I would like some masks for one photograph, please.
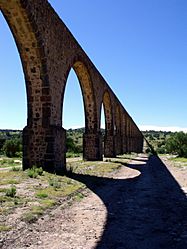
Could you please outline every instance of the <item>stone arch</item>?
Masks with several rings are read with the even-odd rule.
[[[63,103],[64,99],[65,87],[67,82],[67,78],[71,69],[73,69],[78,78],[82,94],[84,106],[85,120],[85,131],[83,135],[83,158],[86,160],[101,160],[102,158],[102,137],[98,129],[97,125],[98,121],[97,119],[96,104],[94,90],[92,83],[91,77],[87,66],[86,65],[81,59],[74,59],[72,66],[68,68],[66,75],[66,80],[62,90],[62,99],[61,104],[62,108],[60,109],[63,109]],[[61,116],[62,118],[62,113]]]
[[[66,80],[62,93],[62,111],[63,109],[63,104],[64,100],[65,88],[67,83],[67,79],[71,69],[73,69],[79,81],[80,86],[82,94],[84,106],[85,122],[85,133],[92,132],[96,130],[96,110],[95,97],[92,83],[90,75],[88,70],[85,64],[80,60],[74,60],[76,61],[71,64],[73,65],[68,68],[66,75]],[[62,113],[61,116],[62,118]]]
[[[25,82],[27,99],[27,125],[23,131],[23,169],[37,165],[43,166],[45,164],[44,160],[48,145],[45,136],[46,132],[44,127],[50,127],[50,109],[49,84],[47,74],[47,64],[45,60],[45,54],[42,39],[38,31],[38,27],[30,10],[30,3],[23,1],[4,1],[0,0],[0,10],[8,24],[15,41],[20,57],[25,78]]]
[[[115,149],[114,129],[114,127],[112,105],[110,94],[108,90],[105,90],[103,94],[102,101],[103,106],[104,108],[105,124],[105,128],[104,145],[104,156],[107,157],[114,157],[116,156]],[[102,108],[102,105],[101,106]],[[101,111],[100,112],[101,114]],[[100,116],[101,118],[101,115]]]
[[[43,50],[41,44],[41,40],[39,34],[36,35],[36,32],[34,26],[34,22],[31,18],[31,13],[28,12],[20,1],[0,1],[0,8],[9,26],[14,38],[20,56],[24,74],[25,76],[25,82],[27,94],[28,123],[30,126],[34,120],[42,124],[42,104],[41,97],[45,91],[45,87],[48,83],[47,81],[45,64],[43,56]]]

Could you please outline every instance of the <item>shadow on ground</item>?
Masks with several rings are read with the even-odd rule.
[[[153,155],[146,164],[145,158],[136,160],[138,161],[134,164],[124,165],[124,167],[128,167],[139,171],[141,174],[135,178],[127,179],[113,179],[94,176],[69,173],[68,176],[85,184],[90,189],[98,195],[105,205],[107,209],[107,219],[102,237],[95,249],[183,249],[187,249],[187,198],[176,181],[159,158]],[[137,163],[141,160],[141,164]]]

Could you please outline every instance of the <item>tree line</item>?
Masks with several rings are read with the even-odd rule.
[[[187,133],[181,132],[176,132],[150,131],[144,131],[143,134],[146,139],[156,152],[160,154],[164,154],[168,153],[170,154],[174,154],[180,157],[187,157]],[[0,130],[0,153],[9,157],[22,157],[22,131],[6,130]],[[83,148],[82,141],[84,129],[80,128],[75,130],[71,129],[67,130],[67,142],[66,140],[67,155],[73,156],[78,155],[83,152]],[[104,135],[104,130],[103,133]]]

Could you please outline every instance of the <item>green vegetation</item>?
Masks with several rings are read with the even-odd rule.
[[[53,177],[49,179],[49,185],[54,187],[54,189],[58,189],[61,188],[61,184],[60,180],[56,177]]]
[[[55,175],[33,167],[34,168],[23,171],[0,171],[0,178],[2,179],[0,182],[0,214],[3,215],[4,219],[8,221],[8,215],[15,213],[17,208],[21,210],[19,219],[29,223],[34,222],[41,216],[57,205],[63,204],[62,208],[66,205],[71,205],[73,200],[80,201],[83,199],[86,193],[86,186],[82,183],[68,177]],[[86,174],[104,177],[107,176],[111,172],[119,169],[123,165],[118,161],[125,162],[129,161],[129,157],[127,154],[127,159],[122,157],[117,159],[112,159],[108,162],[84,162],[81,160],[77,159],[67,163],[67,168],[73,172],[79,174]],[[37,178],[32,177],[27,173],[31,170],[34,175],[37,171]],[[11,223],[11,228],[15,225]],[[7,228],[2,226],[2,230]],[[98,185],[98,181],[94,183]],[[68,201],[66,202],[66,197]]]
[[[33,167],[27,170],[27,175],[31,178],[37,178],[38,174],[39,175],[41,176],[43,173],[43,169],[41,168],[42,167],[38,168],[35,166],[33,166]]]
[[[20,169],[21,163],[21,159],[14,158],[13,160],[13,158],[9,158],[1,156],[0,159],[0,168],[4,168],[11,167],[13,171],[14,169],[15,171]]]
[[[6,140],[4,144],[2,149],[6,156],[9,157],[15,157],[18,155],[16,154],[22,151],[22,141],[19,139],[9,139],[11,140]]]
[[[11,197],[13,197],[11,198],[15,197],[16,193],[16,188],[13,184],[9,189],[7,189],[5,194],[7,195],[5,196]]]
[[[67,150],[66,155],[67,158],[77,157],[81,156],[81,155],[83,151],[83,135],[84,129],[82,128],[78,129],[74,129],[76,130],[71,129],[67,130],[66,146]]]
[[[167,140],[166,147],[168,152],[173,154],[177,154],[179,157],[183,157],[187,158],[187,134],[183,132],[179,132],[171,135],[169,139]]]
[[[41,191],[37,193],[36,196],[38,198],[43,199],[48,197],[48,195],[45,191]]]
[[[173,154],[180,157],[187,157],[187,134],[183,132],[178,132],[172,133],[172,132],[152,131],[143,132],[144,135],[150,144],[158,154]],[[146,152],[149,152],[149,148],[148,148]]]
[[[5,225],[0,225],[0,232],[7,231],[8,231],[12,228]]]
[[[22,132],[18,130],[0,130],[0,154],[3,154],[7,156],[8,157],[21,157],[22,155]]]
[[[43,214],[45,210],[42,206],[32,206],[30,209],[30,211],[26,212],[23,216],[22,220],[29,223],[35,222],[39,217],[39,216],[43,215]]]
[[[0,130],[0,154],[9,158],[14,158],[12,157],[21,158],[22,156],[22,131],[16,130]],[[67,152],[66,156],[69,157],[74,157],[81,156],[83,149],[83,138],[84,128],[79,128],[81,129],[74,129],[76,130],[71,129],[67,130],[67,139],[66,144]],[[8,165],[7,166],[7,161],[5,162],[4,163],[1,159],[0,163],[0,167],[5,166],[5,167],[12,166],[14,165]],[[12,163],[13,164],[13,160]]]
[[[170,160],[178,162],[185,163],[187,164],[187,158],[180,157],[176,157],[174,158],[170,158]]]

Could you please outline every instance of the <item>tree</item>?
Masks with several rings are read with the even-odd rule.
[[[22,150],[22,144],[20,139],[8,139],[10,140],[6,140],[4,144],[2,149],[3,151],[6,155],[6,156],[11,157],[15,157],[17,152],[23,151]]]
[[[178,155],[180,157],[187,157],[187,133],[181,132],[177,132],[173,134],[172,134],[168,140],[166,142],[166,147],[168,152],[170,153],[174,153]]]
[[[77,153],[81,153],[82,151],[82,146],[78,146],[75,142],[72,137],[68,136],[66,139],[66,143],[67,151],[70,152]]]

